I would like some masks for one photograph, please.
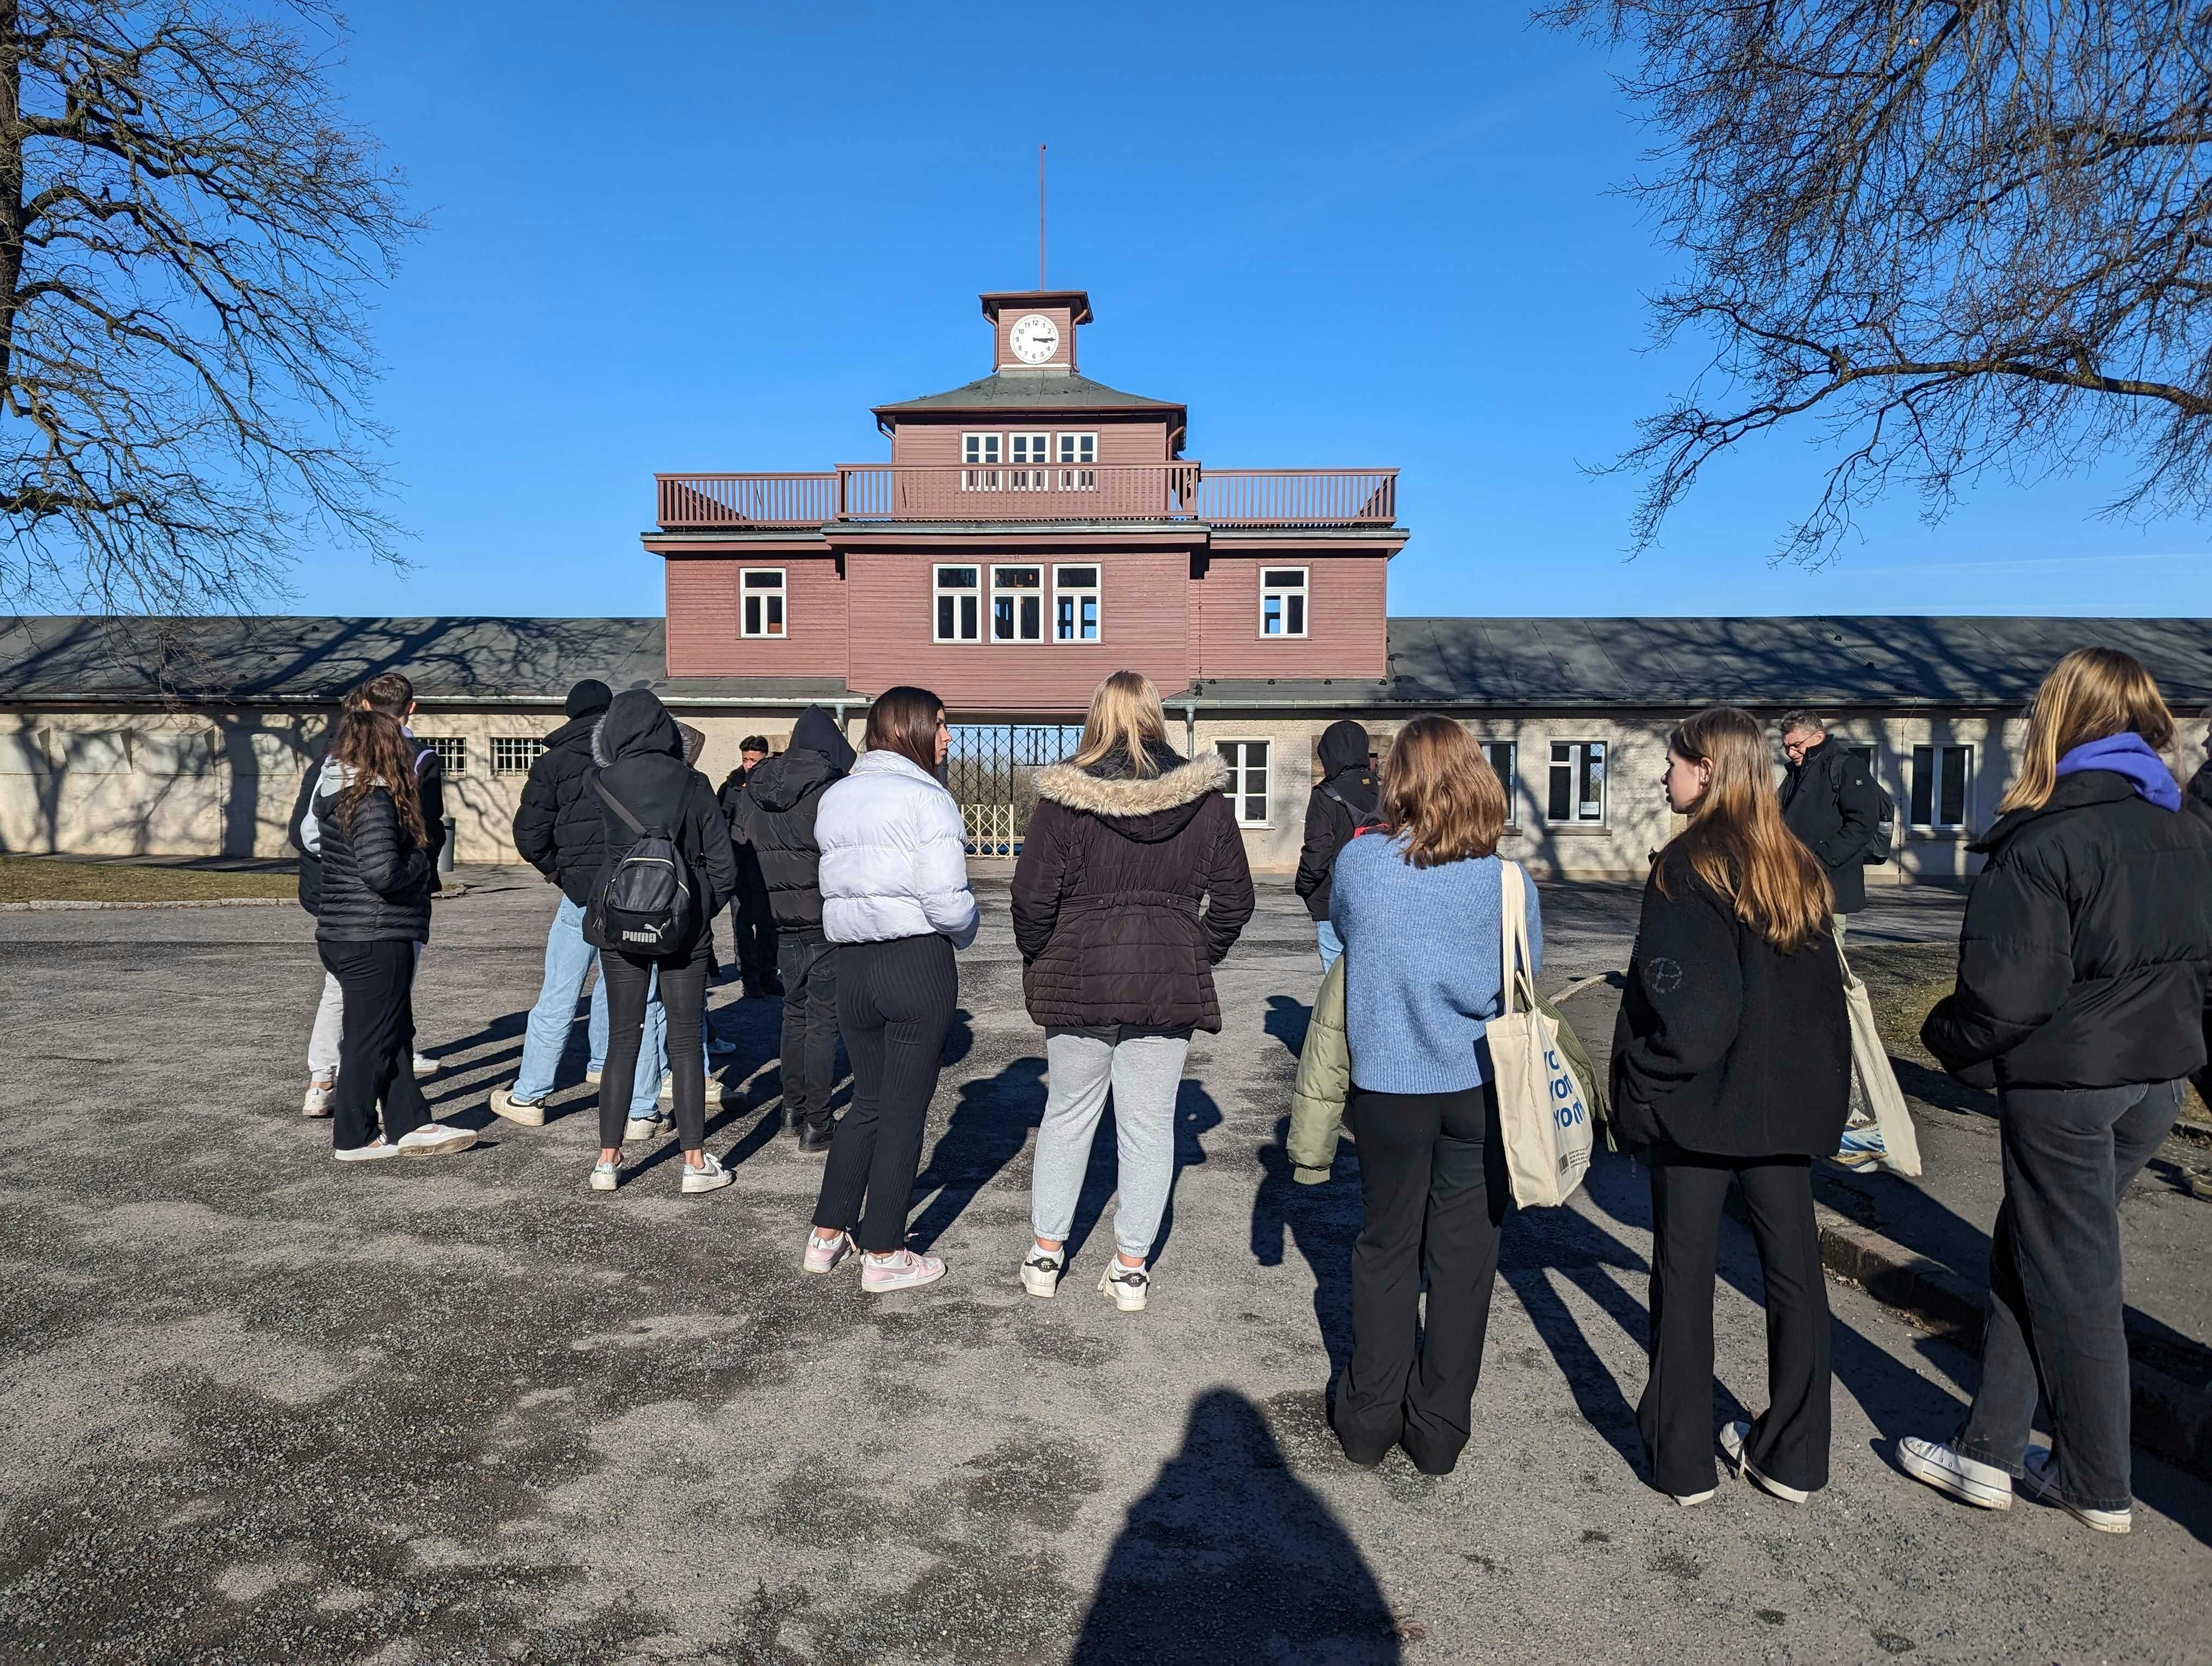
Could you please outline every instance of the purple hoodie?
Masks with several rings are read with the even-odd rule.
[[[2124,732],[2073,748],[2059,759],[2055,771],[2059,777],[2086,771],[2100,770],[2118,774],[2130,782],[2139,797],[2166,810],[2178,812],[2181,806],[2180,788],[2168,767],[2137,733]]]

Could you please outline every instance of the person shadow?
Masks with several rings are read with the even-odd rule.
[[[1255,1195],[1250,1222],[1250,1245],[1255,1262],[1263,1268],[1284,1264],[1286,1239],[1294,1242],[1314,1278],[1314,1314],[1329,1361],[1329,1382],[1336,1381],[1349,1363],[1352,1341],[1349,1271],[1352,1251],[1363,1224],[1356,1151],[1348,1135],[1340,1139],[1328,1182],[1319,1184],[1299,1184],[1286,1150],[1289,1117],[1279,1118],[1272,1141],[1256,1150],[1262,1177]]]
[[[1301,1055],[1312,1011],[1311,1004],[1285,994],[1273,994],[1267,996],[1267,1010],[1263,1017],[1263,1029],[1267,1035],[1280,1042],[1295,1058]]]
[[[1187,1077],[1180,1083],[1175,1110],[1174,1166],[1169,1196],[1148,1259],[1156,1263],[1163,1256],[1174,1230],[1176,1196],[1183,1169],[1208,1161],[1201,1137],[1223,1123],[1224,1117],[1218,1104],[1202,1085]],[[1118,1111],[1110,1095],[1095,1132],[1076,1213],[1064,1248],[1067,1263],[1072,1265],[1117,1191],[1118,1148],[1115,1119]]]
[[[981,1191],[1022,1152],[1042,1114],[1046,1061],[1039,1056],[1017,1057],[995,1076],[964,1082],[947,1125],[915,1182],[915,1198],[928,1200],[913,1220],[909,1234],[916,1249],[927,1250],[950,1229]]]
[[[1200,1394],[1191,1408],[1182,1446],[1131,1509],[1108,1557],[1070,1659],[1071,1666],[1176,1666],[1238,1661],[1325,1659],[1342,1666],[1378,1666],[1403,1658],[1392,1614],[1359,1548],[1325,1502],[1297,1480],[1259,1408],[1236,1391],[1217,1387]]]

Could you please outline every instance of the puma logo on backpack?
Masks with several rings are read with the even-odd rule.
[[[610,939],[646,958],[670,954],[688,942],[693,924],[694,903],[687,866],[672,836],[665,829],[646,827],[594,776],[593,789],[635,836],[629,849],[611,861],[603,878],[598,907],[602,930]]]

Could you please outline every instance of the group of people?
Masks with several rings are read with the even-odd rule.
[[[749,994],[782,994],[783,1124],[827,1160],[800,1265],[824,1275],[856,1257],[868,1292],[917,1289],[946,1271],[906,1241],[911,1194],[959,982],[956,956],[977,933],[961,812],[940,779],[951,733],[933,693],[898,687],[872,702],[857,756],[830,713],[808,710],[780,756],[758,745],[719,795],[687,759],[681,729],[652,693],[582,684],[532,773],[516,829],[519,848],[561,891],[520,1078],[491,1108],[534,1127],[592,959],[601,972],[591,1022],[602,1139],[590,1186],[619,1186],[623,1139],[678,1135],[686,1193],[729,1183],[704,1141],[703,1018],[712,920],[741,894],[738,957]],[[2185,1080],[2204,1067],[2212,938],[2212,764],[2182,788],[2167,763],[2176,726],[2148,673],[2124,653],[2087,648],[2062,660],[2034,698],[2021,769],[1979,851],[1954,991],[1929,1017],[1923,1039],[1948,1070],[1997,1094],[2006,1195],[1994,1237],[1983,1384],[1960,1430],[1900,1444],[1905,1472],[1972,1505],[2008,1508],[2020,1487],[2106,1532],[2130,1526],[2128,1356],[2122,1328],[2118,1201],[2172,1124]],[[1662,790],[1681,829],[1654,857],[1611,1051],[1613,1133],[1648,1171],[1653,1223],[1649,1376],[1637,1416],[1654,1486],[1686,1506],[1714,1497],[1721,1462],[1775,1497],[1802,1504],[1829,1478],[1831,1329],[1813,1207],[1812,1164],[1855,1155],[1843,934],[1882,806],[1862,764],[1805,712],[1784,721],[1786,791],[1754,717],[1717,707],[1670,733]],[[1510,1191],[1486,1028],[1507,1002],[1509,935],[1541,970],[1541,900],[1528,873],[1498,856],[1507,789],[1462,726],[1431,716],[1406,726],[1379,771],[1359,725],[1328,731],[1297,881],[1342,1010],[1310,1034],[1290,1151],[1300,1181],[1329,1178],[1339,1120],[1356,1142],[1364,1220],[1351,1261],[1352,1346],[1329,1415],[1347,1459],[1373,1465],[1397,1446],[1425,1473],[1449,1473],[1468,1439]],[[1120,1164],[1113,1245],[1097,1285],[1123,1311],[1144,1309],[1175,1170],[1175,1111],[1192,1035],[1222,1026],[1213,973],[1253,914],[1253,885],[1218,757],[1176,754],[1156,688],[1126,671],[1100,684],[1073,756],[1042,771],[1010,897],[1029,1015],[1043,1029],[1048,1078],[1019,1280],[1032,1296],[1055,1296],[1096,1130],[1110,1092]],[[410,986],[428,926],[436,772],[404,727],[412,692],[387,677],[356,690],[302,796],[303,901],[319,866],[318,943],[343,1004],[337,1069],[313,1080],[333,1104],[338,1156],[444,1154],[474,1137],[428,1121],[414,1081]],[[1731,1183],[1741,1192],[1765,1280],[1770,1392],[1759,1415],[1714,1428],[1714,1298],[1722,1205]],[[610,871],[668,844],[689,887],[684,931],[644,953],[607,925]],[[646,1043],[664,1025],[671,1118],[645,1095],[662,1081]],[[854,1079],[843,1116],[829,1102],[841,1038]],[[2039,1400],[2056,1442],[2027,1444]]]

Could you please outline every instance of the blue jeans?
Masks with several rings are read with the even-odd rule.
[[[520,1073],[512,1091],[516,1099],[533,1103],[552,1091],[554,1074],[566,1045],[581,985],[598,961],[599,951],[583,939],[585,908],[563,896],[548,933],[542,990],[529,1015]],[[654,989],[650,991],[631,1102],[632,1116],[653,1117],[665,1059],[665,1014]],[[609,1018],[604,977],[594,983],[587,1026],[592,1067],[603,1067],[608,1046]]]
[[[1316,932],[1322,966],[1324,975],[1343,952],[1343,945],[1331,921],[1328,920],[1316,921]]]

